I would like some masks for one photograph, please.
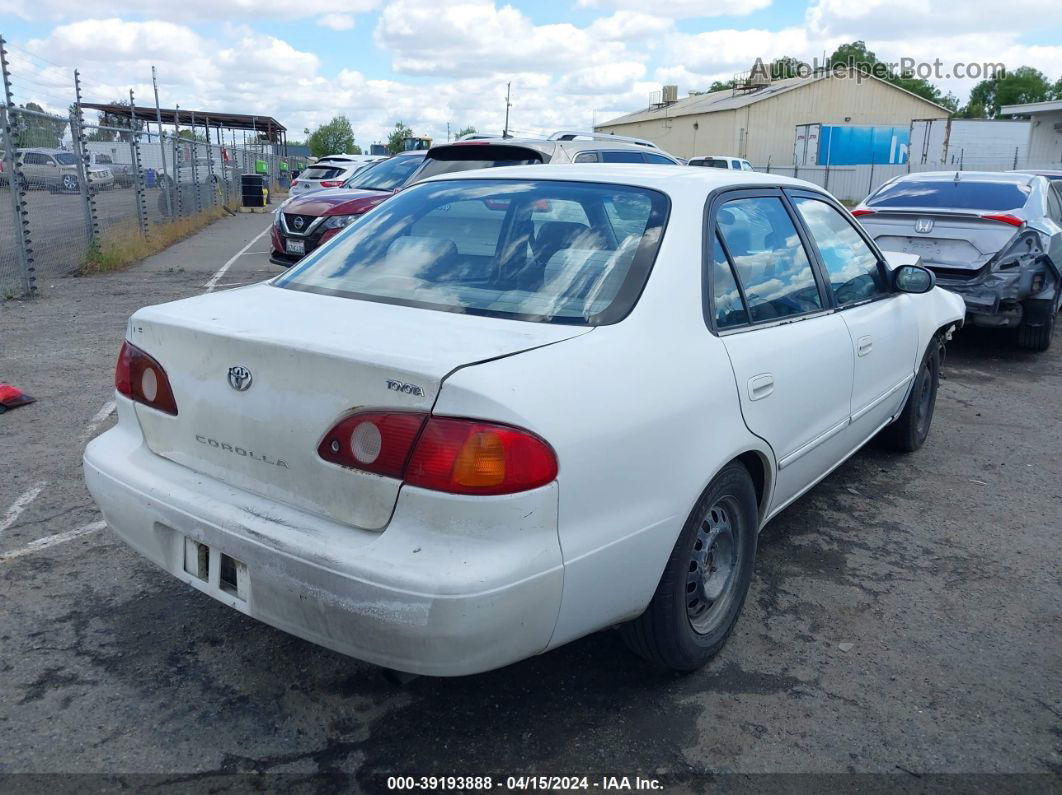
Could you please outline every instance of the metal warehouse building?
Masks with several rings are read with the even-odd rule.
[[[894,129],[895,138],[884,145],[885,159],[876,162],[905,163],[911,122],[917,119],[948,118],[949,110],[882,80],[854,71],[847,73],[822,72],[816,75],[769,81],[752,78],[737,82],[737,88],[689,96],[678,101],[675,86],[666,87],[661,101],[646,110],[628,114],[598,125],[596,131],[646,138],[672,154],[684,157],[709,154],[731,155],[746,158],[755,166],[794,164],[799,127],[827,131],[850,127],[853,132],[863,127],[869,134]]]

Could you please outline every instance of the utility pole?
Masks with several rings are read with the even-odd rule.
[[[162,130],[162,118],[159,100],[156,69],[152,64],[152,78],[156,108],[156,118],[159,134],[159,141],[163,179],[167,176],[166,171],[166,159],[165,142]],[[166,212],[168,218],[173,219],[171,189],[168,180],[167,183],[161,186],[165,200]]]
[[[507,84],[505,116],[505,123],[503,133],[503,138],[508,138],[509,136],[508,130],[509,126],[509,110],[511,106],[510,98],[511,82],[510,80]]]

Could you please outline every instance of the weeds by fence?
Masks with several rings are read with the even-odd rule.
[[[33,295],[41,291],[47,280],[79,272],[112,270],[167,246],[240,205],[242,174],[264,173],[273,191],[289,187],[291,174],[306,166],[301,158],[283,156],[266,143],[244,148],[223,143],[219,131],[207,128],[204,135],[183,129],[180,134],[148,133],[131,118],[128,128],[87,121],[80,109],[78,89],[66,116],[15,106],[3,42],[0,37],[0,60],[3,82],[0,98],[0,299]]]

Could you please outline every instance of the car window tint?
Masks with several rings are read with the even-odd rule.
[[[744,291],[752,321],[761,322],[822,309],[822,303],[809,259],[791,219],[780,199],[776,197],[739,198],[726,202],[717,213],[717,225],[731,257]]]
[[[748,316],[729,262],[716,234],[713,238],[713,273],[711,305],[717,328],[724,329],[748,323]]]
[[[582,152],[577,155],[574,160],[575,163],[594,163],[599,162],[599,158],[597,152]]]
[[[609,163],[645,163],[641,152],[633,151],[606,151],[600,153],[602,162]]]
[[[844,305],[877,298],[890,293],[876,255],[843,215],[833,207],[825,202],[805,197],[796,197],[794,203],[806,224],[817,247],[828,272],[830,287],[838,303]]]
[[[727,168],[727,163],[725,160],[712,158],[707,158],[690,164],[693,165],[704,167],[720,168],[725,169]]]
[[[325,166],[311,166],[304,170],[301,175],[302,178],[308,180],[324,180],[333,179],[343,173],[343,168],[339,167]]]
[[[735,159],[736,160],[731,160],[731,167],[736,170],[740,170],[741,168],[741,163],[740,161]]]
[[[476,199],[464,201],[457,201],[444,204],[425,214],[412,226],[410,234],[420,238],[433,238],[453,242],[459,254],[493,258],[508,205],[498,205]]]
[[[1027,185],[1000,181],[986,181],[982,182],[950,179],[945,181],[922,179],[901,179],[883,187],[865,203],[869,206],[877,208],[908,207],[1001,211],[1022,208],[1027,201],[1030,189]]]
[[[650,153],[647,152],[642,154],[646,162],[653,164],[670,165],[675,165],[675,162],[668,158],[658,154]]]

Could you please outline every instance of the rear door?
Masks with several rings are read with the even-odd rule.
[[[803,220],[839,314],[845,323],[851,340],[854,366],[850,429],[847,434],[850,447],[857,447],[877,431],[898,411],[913,377],[918,356],[918,320],[914,303],[910,296],[892,291],[886,268],[862,235],[836,205],[820,194],[792,191],[789,195],[799,217]]]
[[[772,508],[782,507],[836,465],[848,451],[844,432],[849,423],[853,377],[852,348],[848,330],[840,316],[830,311],[827,295],[813,266],[807,243],[780,190],[738,191],[725,194],[712,203],[708,249],[710,292],[709,319],[724,343],[733,367],[746,426],[772,446],[779,469]]]

